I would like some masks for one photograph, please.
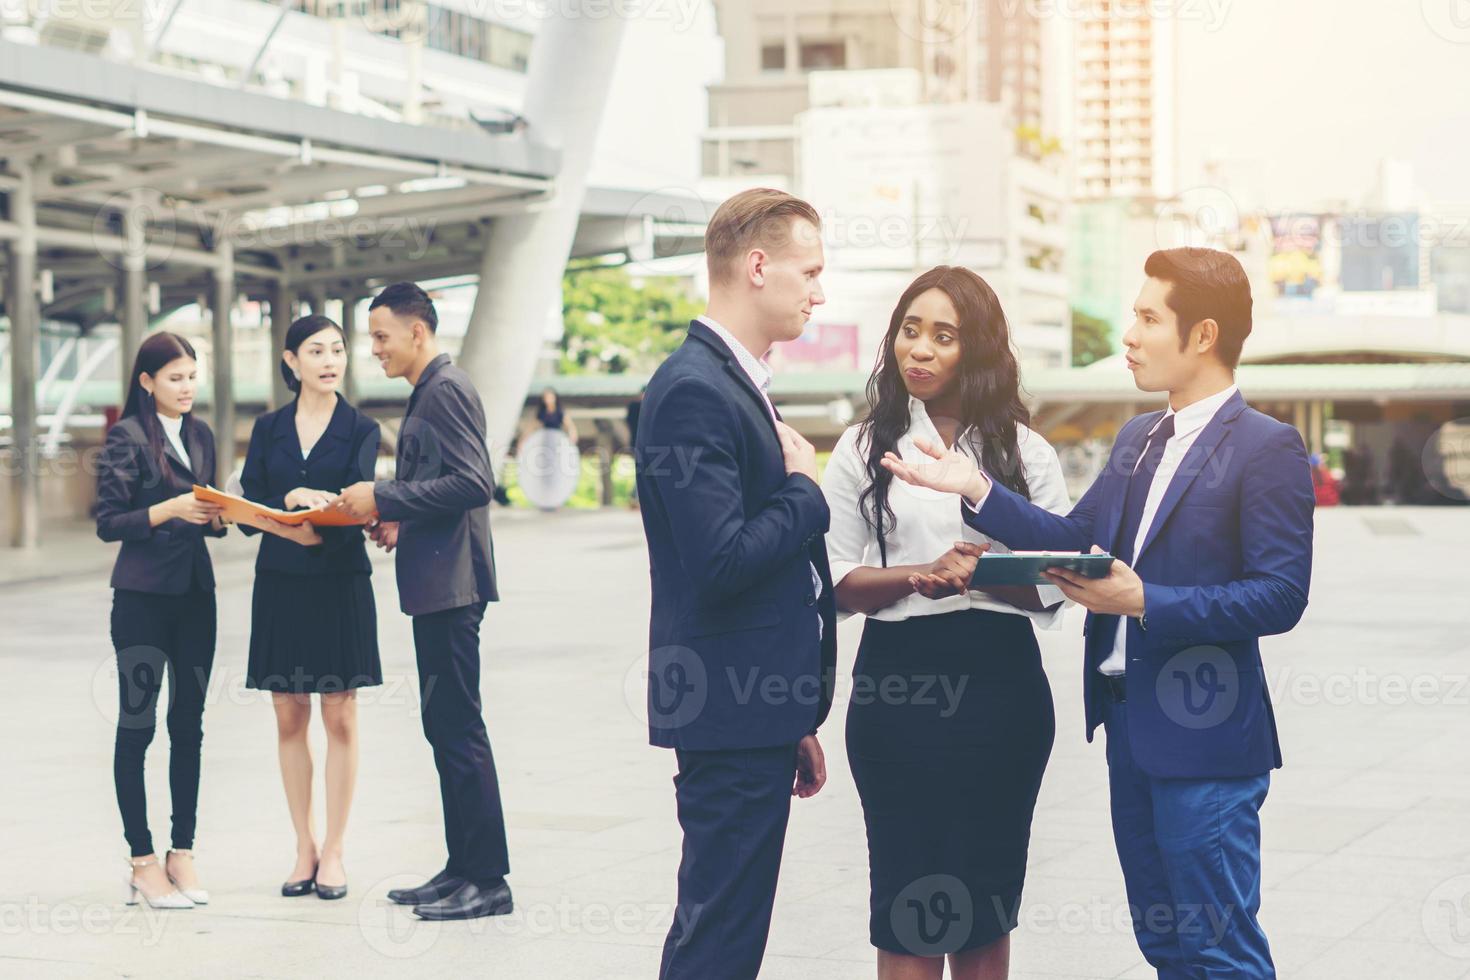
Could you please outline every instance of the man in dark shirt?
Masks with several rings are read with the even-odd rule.
[[[406,377],[414,386],[398,438],[396,479],[357,483],[344,490],[334,504],[357,517],[377,517],[369,532],[380,547],[398,550],[396,567],[401,609],[413,619],[423,725],[439,773],[448,857],[445,868],[421,887],[389,891],[390,900],[415,907],[416,914],[425,919],[458,919],[509,913],[512,909],[505,829],[497,776],[480,703],[479,629],[487,603],[498,600],[487,506],[495,489],[486,444],[486,423],[481,401],[468,376],[439,351],[436,337],[437,315],[431,300],[419,286],[405,282],[386,287],[370,304],[369,325],[374,351],[389,377]]]

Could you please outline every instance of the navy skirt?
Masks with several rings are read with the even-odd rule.
[[[857,656],[846,730],[848,757],[864,811],[870,858],[870,937],[876,948],[909,955],[939,956],[987,945],[1016,928],[1035,804],[1056,731],[1053,701],[1029,618],[988,610],[966,610],[893,622],[868,619]]]
[[[246,687],[284,693],[338,693],[360,687],[381,685],[382,677],[377,638],[375,602],[369,573],[308,575],[258,571],[253,592],[252,621]]]

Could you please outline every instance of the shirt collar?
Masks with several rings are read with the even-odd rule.
[[[744,371],[763,393],[767,393],[773,376],[773,371],[765,360],[754,355],[732,334],[724,327],[706,314],[695,318],[711,329],[731,351]]]
[[[425,366],[418,379],[414,387],[417,388],[421,386],[443,367],[449,364],[451,359],[449,353],[441,353],[434,358]]]
[[[910,423],[908,433],[910,437],[918,433],[935,446],[943,446],[943,441],[923,401],[910,394],[908,401]],[[959,449],[963,443],[968,445],[973,425],[958,434],[954,448]]]
[[[1205,426],[1219,410],[1238,390],[1238,385],[1232,384],[1222,391],[1193,403],[1177,413],[1171,408],[1166,411],[1154,428],[1150,430],[1150,435],[1166,417],[1175,416],[1174,437],[1192,434]]]

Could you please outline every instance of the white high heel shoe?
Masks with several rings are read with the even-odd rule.
[[[209,901],[209,894],[206,889],[198,888],[181,888],[170,874],[169,879],[183,895],[195,905],[206,905]],[[168,855],[176,854],[186,856],[192,861],[194,856],[192,850],[184,850],[169,850]]]
[[[126,892],[125,904],[130,906],[138,904],[140,896],[151,909],[193,909],[196,903],[177,889],[165,895],[155,898],[148,895],[139,888],[130,870],[124,881]],[[156,858],[150,857],[141,861],[130,859],[128,863],[131,869],[143,868],[156,863]]]

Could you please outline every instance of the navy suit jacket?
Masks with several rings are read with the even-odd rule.
[[[220,537],[227,532],[175,518],[151,528],[148,515],[149,507],[189,492],[194,484],[211,482],[215,467],[214,439],[208,424],[186,413],[180,435],[193,467],[186,466],[165,435],[163,466],[152,453],[141,422],[134,416],[122,418],[109,429],[98,465],[98,497],[95,511],[97,534],[104,541],[121,541],[110,584],[115,589],[180,596],[194,588],[213,591],[215,582],[205,537]]]
[[[694,321],[684,342],[651,377],[642,406],[635,445],[638,493],[649,552],[652,593],[648,687],[650,740],[653,745],[691,750],[745,749],[789,744],[814,731],[830,711],[836,660],[836,611],[824,539],[831,515],[819,486],[804,475],[787,475],[778,436],[761,394],[725,344],[707,325]],[[813,594],[812,567],[821,579],[821,598]]]
[[[1157,777],[1228,778],[1258,775],[1282,765],[1279,741],[1259,651],[1258,637],[1286,632],[1298,622],[1307,605],[1312,557],[1314,494],[1305,448],[1296,429],[1248,407],[1237,391],[1198,434],[1171,481],[1132,565],[1144,583],[1146,630],[1132,617],[1126,626],[1126,720],[1133,756],[1143,770]],[[994,482],[978,513],[961,504],[967,522],[1017,550],[1088,550],[1095,544],[1115,555],[1122,543],[1116,540],[1132,471],[1144,451],[1148,434],[1164,411],[1135,416],[1120,431],[1104,470],[1067,516],[1051,514]],[[1084,691],[1088,740],[1102,720],[1106,689],[1097,669],[1113,649],[1118,617],[1088,614],[1085,627]]]
[[[245,498],[278,509],[284,509],[284,497],[298,486],[336,493],[352,483],[373,480],[380,439],[380,426],[339,396],[329,424],[304,459],[295,424],[297,401],[256,418],[240,479]],[[255,570],[300,574],[371,573],[362,527],[323,527],[317,529],[324,543],[309,548],[273,534],[263,534]],[[239,529],[248,536],[262,532],[242,524]]]
[[[374,491],[381,520],[400,522],[396,552],[396,575],[402,612],[413,617],[479,603],[499,601],[488,510],[495,488],[486,441],[486,419],[481,401],[467,373],[451,363],[449,354],[440,354],[425,367],[408,401],[397,442],[395,479],[375,482]]]

